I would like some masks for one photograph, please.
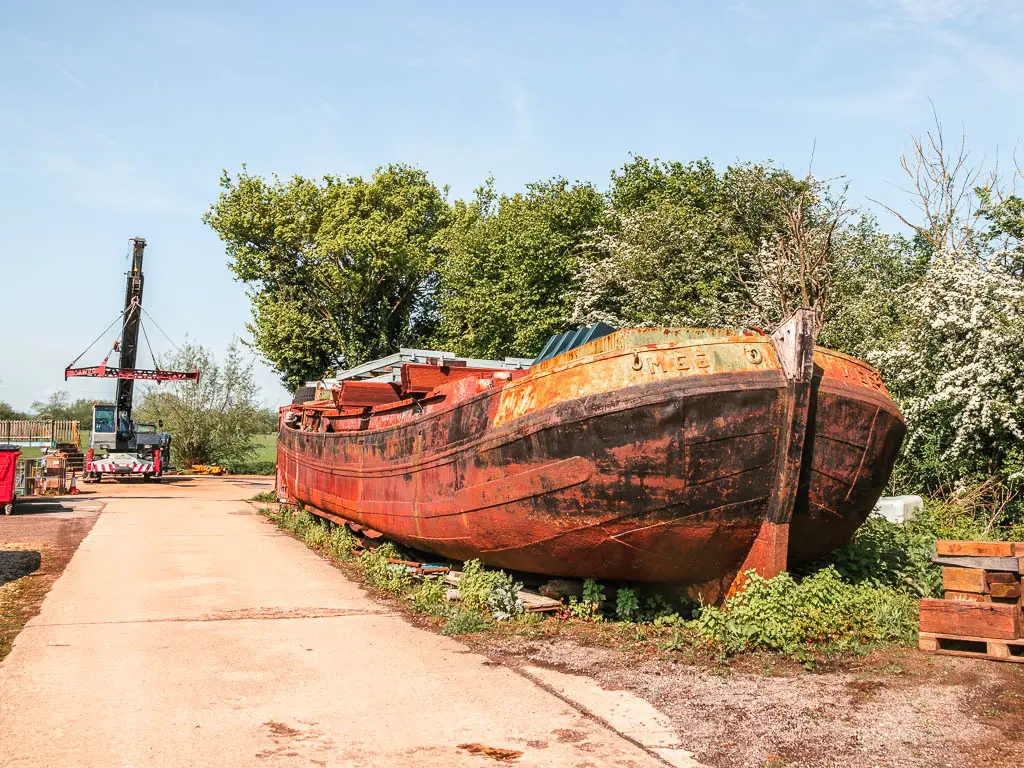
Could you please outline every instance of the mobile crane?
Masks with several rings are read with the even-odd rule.
[[[144,279],[142,268],[145,238],[132,238],[132,259],[126,282],[124,309],[107,330],[121,320],[121,334],[99,366],[73,368],[89,348],[65,368],[65,380],[71,377],[93,377],[117,379],[114,403],[94,403],[90,446],[84,468],[83,481],[100,481],[105,474],[120,477],[140,474],[145,480],[160,478],[169,461],[170,435],[161,431],[162,424],[138,423],[131,420],[135,380],[163,381],[199,381],[198,369],[190,371],[174,371],[136,368],[141,322]],[[118,354],[117,366],[111,366],[107,362],[114,351]],[[96,451],[106,451],[105,457],[96,457]]]

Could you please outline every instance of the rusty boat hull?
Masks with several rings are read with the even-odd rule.
[[[647,329],[617,332],[513,375],[471,376],[387,407],[325,410],[299,428],[283,424],[278,445],[279,489],[335,522],[350,521],[417,549],[458,560],[477,558],[494,567],[564,577],[685,584],[714,599],[750,567],[770,576],[792,564],[809,561],[844,543],[868,515],[887,481],[906,427],[876,372],[863,362],[813,345],[813,338],[797,350],[763,334]]]

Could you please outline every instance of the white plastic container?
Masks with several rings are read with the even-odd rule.
[[[881,497],[875,505],[874,512],[879,513],[888,520],[895,523],[902,523],[913,519],[918,511],[923,508],[923,498],[916,495],[904,495],[892,497]]]

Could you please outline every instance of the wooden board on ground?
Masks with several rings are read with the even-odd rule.
[[[983,594],[987,591],[986,571],[978,569],[947,566],[943,568],[943,589],[949,591]]]
[[[974,556],[997,557],[1010,557],[1024,553],[1016,551],[1015,542],[944,540],[937,540],[936,545],[936,553],[941,556]]]
[[[942,555],[932,555],[932,562],[940,565],[1014,573],[1019,573],[1021,568],[1021,558],[1017,557],[948,556]]]
[[[543,612],[556,611],[563,607],[561,601],[546,597],[534,592],[522,590],[518,594],[528,612]]]
[[[532,591],[522,590],[518,594],[519,598],[523,603],[527,612],[541,612],[556,611],[562,607],[561,601],[546,597]],[[462,577],[462,572],[456,571],[451,571],[445,575],[445,582],[453,586],[457,587]]]
[[[921,632],[919,636],[919,648],[923,651],[940,654],[1007,662],[1024,663],[1024,642],[1009,642],[980,637]]]
[[[920,631],[925,632],[961,636],[983,637],[1000,640],[1012,640],[1019,638],[1020,618],[1020,609],[1018,605],[986,602],[966,602],[950,600],[925,599],[920,602]]]

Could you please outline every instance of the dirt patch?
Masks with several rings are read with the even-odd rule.
[[[564,743],[577,743],[582,741],[585,739],[585,735],[578,731],[570,729],[557,729],[554,731],[557,741]]]
[[[334,750],[334,740],[324,734],[316,722],[300,721],[295,727],[273,720],[262,723],[273,745],[256,753],[255,757],[261,760],[270,760],[281,758],[303,757],[315,765],[327,765],[325,756]]]
[[[807,768],[871,765],[879,768],[1017,766],[1024,743],[1024,665],[1001,664],[927,655],[912,649],[889,649],[830,663],[829,668],[809,672],[785,659],[768,655],[748,655],[734,665],[683,663],[675,653],[646,654],[582,645],[566,637],[548,640],[478,636],[476,645],[510,666],[541,665],[594,678],[605,688],[630,691],[646,700],[671,719],[682,746],[702,762],[720,768],[761,768],[766,765]]]
[[[263,724],[273,736],[280,737],[289,737],[293,738],[298,736],[302,733],[297,729],[293,728],[282,723],[274,721],[268,721]]]
[[[103,504],[64,503],[47,499],[19,502],[16,515],[0,517],[0,660],[5,658],[13,646],[15,638],[27,622],[37,615],[44,598],[94,524]]]
[[[485,756],[501,762],[506,762],[515,760],[522,756],[523,752],[514,750],[487,746],[477,743],[458,744],[458,748],[466,751],[472,754]]]

